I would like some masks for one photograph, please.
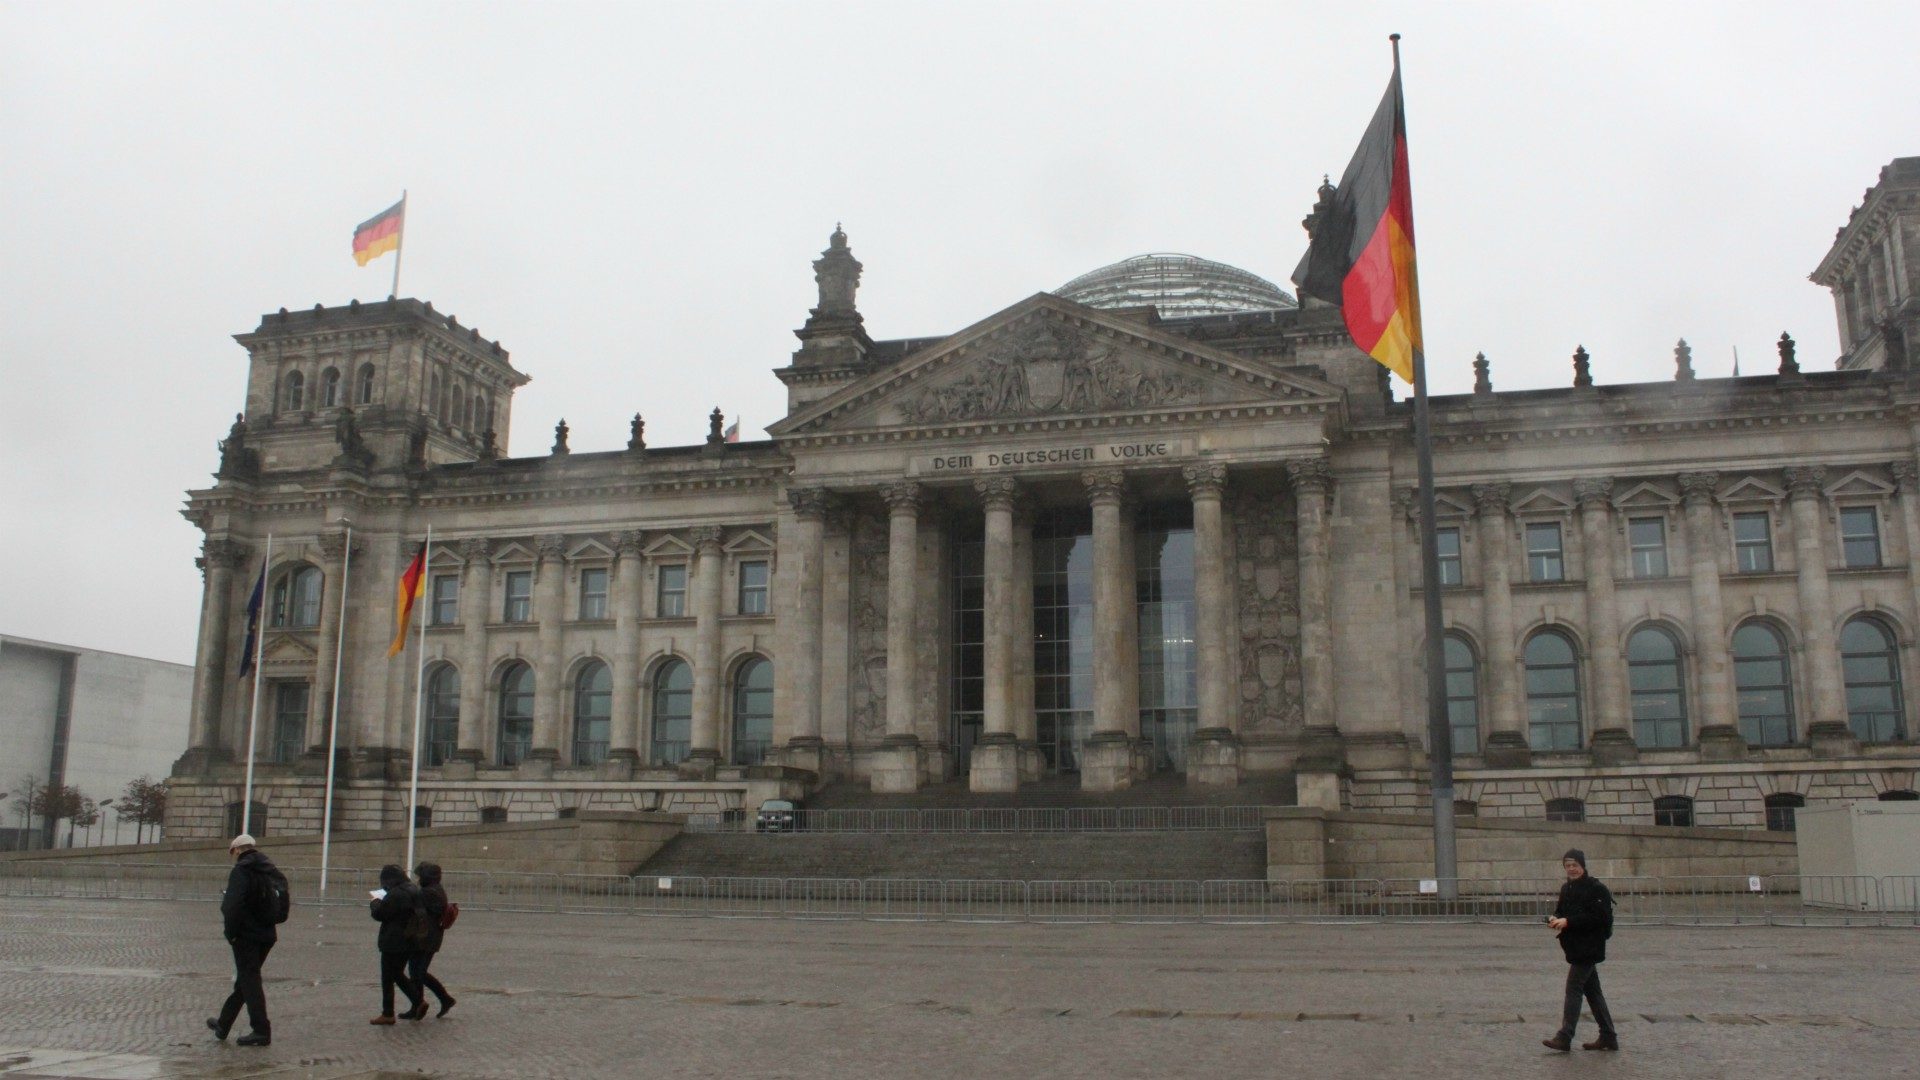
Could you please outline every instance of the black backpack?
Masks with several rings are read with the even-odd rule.
[[[405,942],[416,949],[424,949],[431,940],[433,919],[418,894],[403,926],[402,935]]]
[[[254,911],[259,920],[266,923],[276,925],[285,923],[289,918],[291,906],[291,897],[288,879],[278,868],[270,866],[254,868]]]

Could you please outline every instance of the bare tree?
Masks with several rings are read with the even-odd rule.
[[[136,843],[143,843],[145,827],[151,825],[157,827],[163,823],[167,804],[167,789],[165,783],[155,781],[147,774],[129,782],[118,804],[121,817],[136,822]]]

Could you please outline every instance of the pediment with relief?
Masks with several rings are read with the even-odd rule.
[[[1232,355],[1044,293],[872,375],[768,429],[774,435],[849,429],[940,425],[1272,403],[1329,404],[1338,400],[1339,389],[1314,378],[1263,368]]]

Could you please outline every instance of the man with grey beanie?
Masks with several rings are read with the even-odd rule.
[[[1601,1030],[1598,1039],[1581,1045],[1584,1050],[1617,1051],[1619,1046],[1611,1015],[1601,990],[1597,966],[1606,959],[1606,943],[1612,931],[1614,901],[1609,889],[1587,872],[1585,852],[1573,848],[1563,855],[1562,864],[1567,880],[1560,890],[1555,910],[1546,925],[1555,930],[1569,966],[1564,999],[1562,1025],[1556,1034],[1542,1043],[1551,1050],[1569,1052],[1584,998]]]

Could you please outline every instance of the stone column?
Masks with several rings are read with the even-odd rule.
[[[1296,764],[1300,804],[1340,810],[1339,783],[1344,767],[1344,753],[1335,713],[1332,630],[1330,503],[1332,478],[1328,462],[1323,457],[1289,461],[1286,468],[1295,494],[1301,658],[1302,708],[1305,741]]]
[[[556,534],[540,536],[537,542],[538,563],[535,582],[534,613],[538,626],[536,646],[534,712],[532,742],[527,759],[520,768],[524,777],[540,779],[551,778],[554,766],[561,758],[560,748],[561,704],[564,699],[563,645],[566,566],[564,537]]]
[[[295,767],[299,775],[324,776],[334,685],[335,661],[342,611],[346,541],[345,532],[323,532],[318,538],[323,586],[320,617],[315,636],[315,663],[305,730],[306,750]],[[431,592],[429,587],[417,616],[425,620],[430,612]]]
[[[691,585],[696,623],[690,747],[689,757],[681,769],[683,776],[710,779],[721,760],[720,750],[722,702],[722,653],[721,624],[723,569],[722,528],[710,526],[690,530],[696,553]]]
[[[1196,671],[1198,695],[1196,728],[1189,747],[1187,783],[1208,786],[1236,786],[1240,780],[1239,751],[1234,712],[1235,665],[1229,631],[1228,606],[1231,594],[1223,506],[1227,470],[1225,464],[1207,463],[1186,466],[1182,471],[1191,495],[1194,543]]]
[[[1510,484],[1474,484],[1471,490],[1477,506],[1477,535],[1482,557],[1482,615],[1485,628],[1489,726],[1485,755],[1488,765],[1498,768],[1524,767],[1531,762],[1530,743],[1519,696],[1510,584],[1511,577],[1509,507]]]
[[[459,717],[453,761],[443,767],[443,774],[449,779],[470,778],[485,757],[486,735],[491,726],[487,708],[489,676],[487,632],[492,594],[492,569],[489,541],[483,537],[469,537],[460,542],[463,571],[458,592],[458,607],[462,624]]]
[[[644,535],[639,529],[618,532],[615,537],[616,562],[611,597],[615,622],[615,651],[611,664],[612,677],[610,748],[603,775],[614,780],[630,779],[639,764],[639,710],[640,618],[645,572],[643,551]]]
[[[1913,611],[1920,614],[1920,470],[1912,459],[1893,462],[1892,471],[1897,487],[1897,497],[1903,520],[1907,562],[1909,567],[1909,580],[1913,601]]]
[[[1099,791],[1122,790],[1130,785],[1134,771],[1133,744],[1138,728],[1138,634],[1135,569],[1127,554],[1131,549],[1125,499],[1125,475],[1120,469],[1095,469],[1082,475],[1092,506],[1094,643],[1093,651],[1094,728],[1084,748],[1081,777],[1083,789]]]
[[[969,779],[970,789],[977,792],[1005,792],[1017,790],[1021,779],[1016,713],[1021,696],[1016,683],[1017,615],[1013,518],[1020,485],[1011,477],[990,477],[974,481],[974,486],[984,503],[984,551],[983,732],[972,752]]]
[[[1696,648],[1695,668],[1700,712],[1695,737],[1704,760],[1732,760],[1745,756],[1745,743],[1738,730],[1726,628],[1719,582],[1719,530],[1714,504],[1719,475],[1709,472],[1688,472],[1677,477],[1683,494],[1693,631]]]
[[[1822,502],[1826,472],[1823,466],[1789,467],[1783,471],[1789,491],[1789,508],[1793,520],[1802,651],[1806,661],[1809,711],[1807,736],[1817,756],[1842,756],[1857,752],[1859,746],[1848,723],[1829,580]]]
[[[1012,523],[1013,571],[1011,603],[1013,607],[1014,642],[1013,719],[1020,750],[1020,769],[1022,782],[1037,782],[1046,776],[1046,761],[1037,744],[1037,721],[1035,692],[1033,508],[1031,502],[1022,502],[1015,505]]]
[[[826,764],[826,751],[821,732],[823,671],[825,523],[831,496],[822,488],[789,488],[786,498],[794,513],[793,542],[780,572],[783,577],[791,573],[794,583],[790,616],[794,625],[781,637],[785,644],[778,661],[789,665],[791,727],[785,755],[786,764],[822,775]]]
[[[1627,674],[1621,643],[1613,564],[1611,478],[1577,479],[1573,487],[1579,504],[1586,565],[1586,602],[1593,689],[1594,714],[1590,746],[1596,764],[1616,764],[1637,759],[1637,746],[1633,739],[1626,701]]]
[[[230,539],[207,539],[203,546],[203,594],[200,636],[197,643],[189,747],[175,767],[176,774],[190,775],[228,758],[222,739],[220,717],[226,682],[227,659],[231,648],[229,633],[234,571],[244,564],[248,554],[246,546]]]
[[[918,600],[918,520],[922,495],[918,485],[908,480],[887,485],[881,493],[889,508],[886,699],[885,706],[886,734],[876,753],[870,775],[871,789],[882,792],[913,792],[920,787],[923,772],[921,747],[914,729],[914,708],[918,695],[917,643],[914,629]]]

